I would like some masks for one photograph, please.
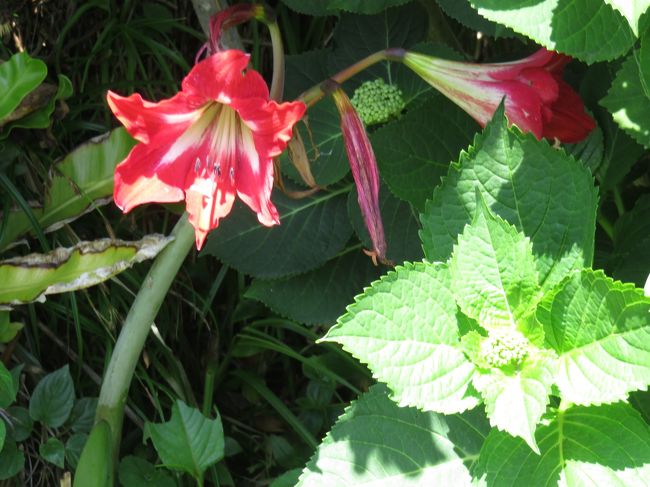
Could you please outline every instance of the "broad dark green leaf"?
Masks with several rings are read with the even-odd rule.
[[[650,272],[650,224],[650,195],[645,195],[638,199],[634,207],[619,218],[614,229],[614,248],[607,260],[607,271],[615,278],[625,282],[634,282],[637,287],[643,287]]]
[[[602,162],[604,157],[604,138],[603,133],[600,127],[596,126],[584,140],[578,143],[570,144],[566,144],[564,148],[567,154],[571,155],[578,160],[586,167],[590,169],[592,173],[596,173]]]
[[[311,0],[307,1],[301,0],[281,0],[293,10],[313,16],[323,16],[336,14],[339,10],[363,14],[376,14],[388,8],[406,3],[412,0]]]
[[[3,449],[7,433],[6,429],[6,425],[4,421],[0,421],[0,451]]]
[[[143,436],[151,439],[164,465],[169,468],[183,471],[191,475],[196,479],[200,478],[205,470],[224,456],[224,439],[222,426],[220,418],[211,420],[202,415],[199,410],[187,406],[184,402],[177,400],[172,407],[172,415],[169,422],[157,424],[146,422]]]
[[[39,59],[31,58],[26,52],[20,52],[15,54],[7,61],[0,63],[0,122],[15,110],[22,100],[44,80],[47,74],[47,67],[44,62]]]
[[[94,422],[98,398],[84,397],[76,401],[71,413],[69,420],[70,428],[76,433],[89,433],[91,430]]]
[[[650,99],[644,89],[639,69],[639,51],[633,51],[623,63],[615,78],[607,95],[600,103],[609,110],[617,124],[638,142],[646,147],[650,147]]]
[[[445,13],[462,24],[485,35],[495,37],[511,37],[516,35],[512,30],[498,23],[492,22],[477,13],[472,7],[469,0],[437,0],[437,2]]]
[[[445,98],[439,95],[431,98],[399,119],[379,129],[371,135],[371,139],[382,178],[396,196],[411,203],[418,209],[423,209],[425,201],[431,196],[432,188],[439,184],[441,177],[448,172],[450,162],[456,160],[461,150],[468,146],[479,127],[466,113]]]
[[[387,245],[387,258],[396,264],[400,264],[406,261],[418,261],[422,259],[423,255],[422,249],[418,239],[419,223],[416,213],[409,203],[401,201],[391,194],[384,184],[380,187],[379,203]],[[348,198],[348,211],[352,225],[357,235],[367,249],[372,249],[370,238],[358,204],[358,191],[352,190]]]
[[[556,418],[548,424],[537,429],[536,436],[542,455],[534,455],[523,440],[495,430],[491,432],[481,450],[478,473],[486,474],[487,485],[491,487],[512,486],[599,486],[644,487],[650,484],[650,429],[634,409],[626,404],[619,403],[611,405],[586,407],[572,407],[565,411],[559,411]]]
[[[19,406],[12,406],[7,409],[8,417],[11,423],[7,425],[7,434],[17,442],[21,442],[29,437],[33,429],[33,421],[30,416],[29,412],[26,408]]]
[[[402,406],[414,406],[422,409],[444,413],[461,412],[478,405],[478,398],[468,389],[476,368],[460,349],[457,308],[451,290],[451,278],[449,270],[445,264],[405,263],[375,282],[360,295],[322,340],[337,342],[347,351],[369,366],[375,377],[389,386],[396,401]]]
[[[15,401],[18,388],[15,385],[13,377],[9,370],[5,367],[4,363],[0,360],[0,408],[6,408]]]
[[[168,473],[161,469],[156,467],[144,459],[136,456],[126,456],[120,462],[118,474],[120,483],[122,487],[175,487],[176,485],[173,479]]]
[[[39,445],[39,455],[46,461],[55,465],[60,468],[63,468],[65,456],[65,448],[63,443],[59,439],[51,437],[46,442]]]
[[[57,428],[62,425],[68,418],[73,407],[74,397],[74,385],[69,370],[69,366],[67,365],[47,375],[38,383],[33,392],[29,404],[29,412],[31,417],[34,421],[38,421],[51,428]]]
[[[269,280],[255,279],[246,294],[247,297],[259,300],[278,313],[304,324],[333,324],[340,315],[344,313],[346,307],[357,293],[362,292],[363,288],[379,277],[381,270],[373,265],[369,257],[357,249],[329,261],[323,266],[313,271],[285,279]]]
[[[430,261],[446,261],[459,234],[475,213],[476,189],[478,189],[491,211],[507,221],[531,239],[541,286],[545,289],[551,288],[572,270],[591,265],[593,255],[597,194],[590,171],[560,150],[554,149],[545,141],[538,141],[530,134],[522,134],[515,128],[508,130],[502,109],[499,109],[482,134],[477,136],[468,151],[462,153],[458,164],[452,164],[441,185],[436,188],[421,217],[423,227],[421,234],[425,254]]]
[[[72,470],[76,470],[83,449],[88,439],[88,434],[84,433],[75,433],[69,437],[65,444],[65,460]]]
[[[469,0],[481,16],[509,27],[515,31],[525,35],[551,50],[556,50],[570,55],[588,63],[610,60],[626,53],[635,41],[635,36],[625,17],[601,0]]]
[[[483,414],[478,410],[459,415],[444,416],[407,407],[399,407],[388,398],[386,388],[382,385],[376,385],[349,406],[323,441],[301,475],[298,487],[350,487],[362,485],[392,485],[401,487],[447,485],[456,487],[469,486],[473,483],[470,471],[489,428]]]
[[[261,225],[252,211],[242,203],[236,203],[229,217],[221,222],[218,228],[210,234],[204,252],[216,257],[240,271],[261,278],[276,278],[299,274],[317,268],[340,252],[351,235],[352,230],[347,216],[346,199],[348,188],[343,188],[331,192],[322,190],[312,197],[296,200],[290,198],[277,191],[273,195],[273,200],[279,212],[281,224],[270,228]]]
[[[11,439],[7,438],[4,444],[2,451],[0,451],[0,480],[4,480],[9,479],[23,470],[25,462],[24,453],[20,450],[18,448],[15,442]]]
[[[559,388],[561,397],[575,404],[586,405],[608,403],[625,400],[631,391],[647,389],[650,382],[650,297],[645,297],[642,289],[613,280],[600,271],[585,269],[570,276],[544,297],[536,311],[536,319],[544,328],[547,343],[559,354],[559,363],[555,381]]]

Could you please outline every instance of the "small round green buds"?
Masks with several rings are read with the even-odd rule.
[[[502,330],[491,330],[486,339],[481,342],[481,355],[483,360],[492,367],[502,367],[508,365],[519,365],[525,359],[529,352],[530,343],[525,336],[516,330],[508,329]]]
[[[359,116],[366,126],[384,123],[399,115],[403,109],[405,104],[401,90],[395,86],[386,84],[384,80],[380,78],[375,80],[365,82],[355,91],[351,101]]]

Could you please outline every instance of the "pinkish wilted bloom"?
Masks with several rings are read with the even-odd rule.
[[[375,262],[377,258],[382,262],[387,262],[385,253],[387,249],[379,205],[379,178],[376,160],[374,153],[363,124],[347,95],[340,87],[331,93],[341,117],[341,125],[346,151],[355,183],[357,188],[359,205],[374,248],[369,253]]]
[[[585,111],[581,98],[562,78],[564,66],[572,59],[567,56],[541,48],[529,57],[517,61],[494,64],[477,64],[445,60],[408,51],[403,58],[403,63],[468,113],[482,126],[486,125],[505,96],[505,112],[510,122],[526,132],[531,132],[539,139],[544,138],[569,143],[573,143],[584,139],[595,126],[594,120]]]

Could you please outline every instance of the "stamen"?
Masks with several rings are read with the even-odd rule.
[[[200,158],[197,157],[195,161],[194,171],[198,173],[200,168],[201,162]]]
[[[231,167],[229,172],[231,183],[234,184],[234,180],[235,172],[233,167]]]
[[[219,177],[221,177],[221,174],[220,163],[218,163],[213,166],[213,173],[217,175]]]

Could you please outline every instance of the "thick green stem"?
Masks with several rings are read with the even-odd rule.
[[[331,90],[360,72],[377,63],[383,61],[397,61],[401,62],[406,52],[403,48],[389,48],[374,53],[341,71],[322,83],[318,84],[301,94],[298,99],[302,101],[308,106],[312,106],[324,96],[328,94]]]
[[[171,233],[174,239],[156,258],[141,287],[125,320],[103,380],[98,403],[95,422],[105,421],[110,425],[112,444],[112,456],[115,461],[118,457],[124,411],[128,392],[136,366],[151,327],[165,296],[185,258],[194,243],[194,230],[185,214],[178,222]]]

